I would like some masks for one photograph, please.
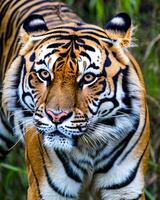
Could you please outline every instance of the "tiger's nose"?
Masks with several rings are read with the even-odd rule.
[[[67,119],[71,117],[72,113],[73,112],[58,111],[46,110],[48,111],[46,111],[49,118],[52,122],[57,123],[61,123]]]

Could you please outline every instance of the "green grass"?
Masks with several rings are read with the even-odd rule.
[[[0,200],[24,200],[26,199],[27,187],[27,180],[25,164],[24,155],[24,150],[22,146],[23,145],[17,145],[14,150],[10,153],[8,155],[5,161],[1,163],[0,164]]]
[[[81,0],[65,0],[68,4],[72,5],[76,12],[85,20],[92,23],[102,26],[113,16],[117,13],[121,11],[125,11],[132,17],[134,25],[138,25],[137,32],[136,30],[135,36],[137,40],[138,47],[134,48],[132,51],[135,56],[141,65],[143,70],[148,94],[148,100],[150,113],[151,127],[151,134],[150,157],[148,172],[146,179],[146,187],[145,192],[148,200],[160,200],[160,35],[160,5],[159,0],[88,0],[89,1]],[[21,200],[26,199],[27,182],[26,177],[24,155],[24,151],[20,148],[16,147],[14,151],[10,153],[5,162],[0,165],[0,199],[5,200]]]

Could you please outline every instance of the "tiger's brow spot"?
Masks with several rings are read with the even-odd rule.
[[[87,66],[87,62],[85,61],[83,61],[83,67],[86,68]]]

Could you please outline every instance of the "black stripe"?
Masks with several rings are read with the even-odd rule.
[[[37,179],[36,174],[34,170],[30,159],[29,160],[28,152],[27,150],[27,158],[31,168],[34,178],[36,182],[38,193],[40,200],[44,200],[44,199],[40,191],[40,185],[39,187],[38,177]]]
[[[89,165],[87,166],[93,168],[93,166],[92,162],[91,162],[88,160],[79,160],[80,163],[85,165]]]
[[[79,54],[85,57],[87,57],[91,64],[91,60],[90,56],[85,52],[83,51]]]
[[[33,113],[30,111],[24,111],[22,110],[24,117],[33,117]]]
[[[98,34],[97,32],[99,32],[99,30],[97,32],[91,32],[89,28],[88,31],[81,31],[81,33],[90,34],[90,35],[97,36],[97,37],[100,37],[102,41],[103,39],[106,39],[106,33],[105,32],[102,32],[103,33],[103,35]],[[105,34],[105,35],[104,35]]]
[[[112,118],[107,118],[102,120],[101,122],[100,120],[100,123],[111,126],[115,126],[114,127],[116,126],[115,119],[114,117],[110,117]],[[101,114],[103,114],[103,112],[104,112],[105,115],[106,110],[105,113],[104,110]]]
[[[4,33],[2,33],[0,39],[0,48],[1,46],[0,51],[0,58],[2,58],[3,47],[3,43]],[[0,73],[2,77],[2,74],[2,72],[1,74],[2,69],[2,67]],[[1,80],[2,78],[1,76]],[[2,83],[2,79],[1,81]],[[2,63],[3,63],[3,62],[2,61]]]
[[[131,108],[132,104],[131,106],[131,96],[128,88],[129,82],[128,78],[129,72],[128,68],[129,69],[128,65],[127,67],[126,65],[126,69],[122,71],[123,76],[122,79],[122,88],[125,95],[122,101],[123,101],[123,103],[127,106],[125,107]]]
[[[68,159],[66,154],[63,152],[61,154],[61,152],[57,150],[55,151],[58,157],[61,161],[64,167],[66,174],[75,181],[79,183],[82,183],[82,181],[79,175],[74,172],[70,165],[69,159]]]
[[[51,44],[50,44],[46,47],[49,48],[57,48],[65,44],[66,43],[53,43]]]
[[[34,62],[35,60],[35,52],[33,52],[30,57],[30,59],[29,57],[30,62]]]
[[[0,26],[2,21],[3,20],[4,16],[6,13],[6,12],[8,9],[10,5],[10,2],[8,2],[3,6],[1,6],[2,10],[1,8],[0,15]],[[2,47],[2,46],[1,45],[1,47]]]
[[[138,143],[140,139],[143,134],[145,128],[147,115],[147,111],[145,109],[145,119],[143,127],[141,131],[141,133],[137,140],[135,142],[131,147],[123,156],[119,162],[118,164],[120,165],[123,161],[133,149],[137,144]]]
[[[105,51],[106,57],[104,65],[104,69],[105,67],[109,67],[111,65],[111,61],[108,56],[109,54],[109,53],[106,49]]]
[[[82,46],[85,50],[89,50],[90,51],[95,52],[95,48],[92,47],[88,45],[83,44],[79,44],[78,42],[79,46]],[[83,41],[82,39],[83,43],[85,42]],[[81,41],[81,43],[82,43],[82,42]]]
[[[106,35],[106,33],[98,27],[92,28],[94,27],[89,27],[89,23],[88,25],[87,23],[88,27],[87,28],[82,25],[79,27],[78,26],[79,29],[77,30],[80,30],[83,34],[83,30],[88,30],[89,31],[94,30],[98,32],[100,32]],[[73,26],[59,26],[53,29],[55,30],[60,29],[60,30],[64,29],[68,29],[68,31],[74,30],[75,28],[75,26],[71,27]],[[43,36],[47,35],[47,33],[45,34],[45,33],[41,35]],[[52,33],[52,31],[48,34],[51,34],[55,32],[53,31]]]
[[[41,113],[36,112],[35,115],[35,116],[39,116],[37,117],[43,118],[43,114]],[[45,124],[44,122],[43,124]]]
[[[50,35],[46,38],[45,38],[39,43],[37,47],[35,47],[35,49],[39,47],[39,45],[40,45],[46,41],[53,38],[58,38],[59,40],[62,39],[68,40],[75,41],[75,40],[81,43],[82,38],[83,39],[87,39],[95,42],[95,43],[100,45],[100,42],[95,38],[93,37],[95,36],[86,35],[82,35],[78,36],[72,35],[66,31],[61,31],[61,30],[59,31],[54,31],[52,36],[52,33],[47,34]],[[96,50],[88,45],[83,45],[84,47],[84,49],[89,50],[95,52],[95,51]],[[62,35],[62,33],[66,33],[66,35]],[[79,44],[80,46],[82,45],[80,44]]]
[[[114,154],[115,150],[116,152],[115,154],[107,164],[108,165],[102,166],[104,167],[95,172],[98,173],[105,173],[109,171],[115,162],[116,160],[120,155],[126,147],[129,142],[137,129],[139,125],[139,119],[136,119],[135,126],[134,124],[135,129],[131,130],[125,138],[110,152],[107,154],[106,154],[101,158],[97,160],[96,160],[95,164],[97,164],[103,160],[104,160],[113,154]]]
[[[81,31],[83,34],[83,30],[87,30],[89,31],[93,30],[94,31],[99,32],[106,35],[106,32],[104,30],[100,29],[101,28],[97,26],[93,28],[94,27],[89,27],[89,25],[87,23],[88,27],[87,28],[82,26],[82,31]],[[86,33],[87,33],[88,32],[86,32]],[[85,32],[85,31],[84,31],[84,32]]]
[[[6,31],[7,29],[5,37],[5,41],[6,43],[9,38],[10,38],[14,31],[13,32],[13,27],[14,21],[16,21],[17,14],[16,9],[14,13],[13,11],[9,17],[8,21],[7,22],[7,27]]]
[[[13,146],[14,144],[14,143],[11,139],[4,136],[5,135],[0,134],[0,139],[5,142],[7,147],[9,148]],[[13,135],[12,137],[14,137]]]
[[[11,133],[12,136],[13,134],[13,132],[11,127],[7,119],[1,111],[0,118],[1,116],[1,120],[4,126],[7,130],[7,131]]]
[[[39,148],[43,163],[45,174],[47,178],[47,181],[50,187],[56,192],[60,195],[67,198],[76,198],[77,196],[70,194],[66,194],[66,192],[61,190],[55,183],[54,184],[52,179],[51,179],[46,166],[44,157],[43,152],[42,146],[41,143],[40,139],[38,136],[39,144]]]
[[[100,44],[99,40],[98,40],[92,36],[88,35],[83,35],[78,37],[81,37],[79,38],[90,40],[95,42],[95,43],[100,45]]]
[[[148,142],[140,158],[137,163],[137,164],[133,170],[132,170],[130,175],[127,177],[125,181],[123,181],[120,183],[107,186],[106,186],[100,189],[105,189],[109,190],[114,189],[119,189],[128,185],[133,181],[136,176],[138,169],[140,165],[141,161],[142,160],[145,153],[148,147],[149,142]]]
[[[96,170],[95,170],[94,174],[101,173],[107,173],[113,166],[117,159],[121,154],[125,148],[128,142],[125,143],[119,147],[119,148],[109,161],[109,162],[102,167]],[[98,161],[95,162],[98,164]]]
[[[84,173],[87,173],[87,170],[80,165],[77,161],[72,158],[71,157],[71,162],[80,170]]]
[[[65,191],[63,192],[58,186],[57,187],[55,183],[53,183],[53,179],[52,181],[48,173],[46,166],[44,166],[45,172],[49,186],[56,192],[60,195],[67,198],[76,198],[76,196],[74,195],[68,194],[67,195]]]

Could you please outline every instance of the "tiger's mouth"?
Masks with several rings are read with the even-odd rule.
[[[57,129],[57,130],[51,132],[47,132],[43,130],[43,131],[37,127],[36,127],[39,134],[43,135],[43,137],[46,136],[52,138],[58,136],[61,138],[69,138],[61,132]]]
[[[69,137],[58,130],[55,130],[55,131],[48,133],[43,134],[42,132],[39,134],[42,134],[43,142],[44,146],[48,147],[50,149],[55,149],[53,150],[59,149],[70,151],[73,147],[77,147],[78,143],[78,137],[76,136]]]
[[[65,118],[60,118],[64,121],[57,121],[55,117],[57,117],[56,113],[53,120],[53,118],[49,118],[47,114],[46,116],[45,114],[41,117],[36,113],[34,117],[34,124],[38,132],[38,133],[42,135],[44,145],[47,147],[54,149],[67,149],[65,150],[71,149],[76,146],[77,147],[79,143],[80,139],[86,132],[88,128],[88,119],[85,117],[79,114],[75,115],[74,114],[70,115],[66,115],[70,117],[64,119]]]
[[[67,136],[63,134],[63,133],[58,130],[56,130],[52,132],[47,134],[48,136],[52,137],[59,136],[61,138],[67,138]]]

